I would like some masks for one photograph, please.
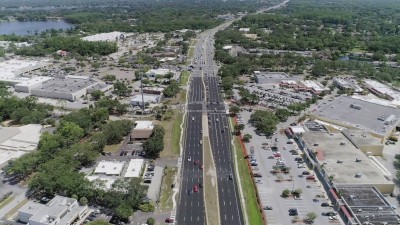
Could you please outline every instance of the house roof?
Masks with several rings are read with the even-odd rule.
[[[148,139],[151,135],[153,131],[152,129],[134,129],[132,132],[131,137],[135,139]]]

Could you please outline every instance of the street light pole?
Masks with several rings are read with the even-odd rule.
[[[142,83],[143,79],[143,72],[141,72],[141,77],[140,79],[141,83],[140,87],[141,86],[142,103],[142,115],[144,115],[145,107],[144,99],[143,86],[143,81]]]

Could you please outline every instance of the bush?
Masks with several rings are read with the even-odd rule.
[[[146,204],[141,204],[139,207],[139,209],[143,212],[154,212],[155,208],[152,204],[148,203]]]

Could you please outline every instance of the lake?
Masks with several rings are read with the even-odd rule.
[[[72,28],[75,26],[64,21],[36,21],[26,22],[12,21],[10,22],[0,22],[0,35],[7,34],[13,34],[13,33],[19,36],[32,35],[37,31],[40,35],[40,33],[49,29],[57,29],[55,30]]]

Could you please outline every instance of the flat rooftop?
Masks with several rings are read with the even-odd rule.
[[[89,41],[113,41],[115,42],[117,38],[120,38],[121,34],[125,34],[121,32],[111,32],[109,33],[102,33],[89,36],[83,37],[82,40]]]
[[[125,178],[140,177],[140,175],[144,162],[144,160],[142,159],[131,159],[128,166],[127,170],[124,176]]]
[[[356,186],[338,185],[337,188],[341,193],[341,196],[343,200],[350,209],[355,216],[358,221],[362,224],[368,224],[365,222],[369,222],[371,224],[382,224],[385,222],[389,225],[399,224],[400,218],[381,194],[379,191],[371,186],[363,186],[365,187]]]
[[[360,150],[355,147],[342,133],[335,133],[307,132],[302,134],[304,140],[310,148],[314,148],[318,153],[318,158],[320,165],[324,164],[324,169],[328,176],[334,175],[334,184],[393,184],[393,182],[387,179],[384,175],[383,171],[370,159]],[[357,172],[362,176],[360,177],[356,177]],[[361,162],[355,162],[357,158]],[[338,160],[343,162],[339,163],[338,164]],[[315,146],[316,143],[319,146]]]
[[[398,121],[400,117],[400,109],[395,108],[387,106],[377,104],[353,98],[347,96],[343,96],[320,108],[312,112],[317,116],[322,120],[325,118],[329,120],[329,122],[335,122],[357,128],[366,130],[383,136],[387,136],[393,129]],[[385,124],[384,121],[377,119],[382,116],[387,117],[391,115],[395,115],[395,119],[393,123],[389,124]],[[351,105],[356,105],[360,106],[360,109],[353,108]]]
[[[32,90],[36,90],[52,92],[61,93],[74,93],[78,91],[98,83],[98,81],[89,79],[71,78],[52,78],[52,79],[45,81],[44,81],[42,86],[37,88],[33,88]]]
[[[135,129],[152,129],[154,128],[153,121],[149,121],[145,120],[147,121],[136,121],[135,124]]]
[[[359,148],[358,146],[364,146],[377,145],[381,145],[383,144],[379,141],[382,139],[373,136],[370,133],[363,130],[355,129],[346,129],[341,132],[344,134],[350,139],[355,146]]]
[[[47,65],[47,60],[35,61],[37,60],[28,60],[13,59],[9,60],[0,62],[0,69],[1,67],[0,76],[0,80],[3,80],[10,81],[22,79],[23,80],[21,77],[18,77],[20,74],[43,67]],[[28,81],[29,78],[24,79]]]
[[[120,175],[122,171],[125,164],[125,162],[117,161],[108,161],[102,160],[104,161],[100,161],[94,172],[94,174],[98,174],[115,175]]]

